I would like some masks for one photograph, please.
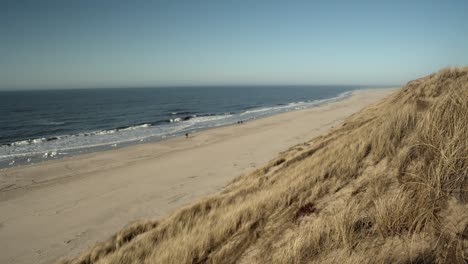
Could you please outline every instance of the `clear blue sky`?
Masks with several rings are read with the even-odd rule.
[[[74,1],[62,0],[53,1],[45,0],[1,0],[0,5],[0,89],[89,87],[242,84],[356,84],[360,85],[389,84],[400,84],[443,67],[468,64],[468,0],[439,1],[426,0],[362,1],[328,1],[216,0],[124,0],[78,0]]]

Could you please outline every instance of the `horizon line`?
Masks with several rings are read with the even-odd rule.
[[[0,92],[7,92],[48,91],[71,90],[77,90],[112,89],[147,89],[170,88],[208,88],[219,87],[232,88],[255,87],[283,87],[287,86],[294,87],[315,86],[330,87],[335,86],[356,87],[369,88],[376,87],[374,88],[397,87],[402,86],[402,84],[372,84],[368,85],[354,84],[212,84],[200,85],[150,85],[128,86],[84,86],[80,87],[78,86],[74,87],[70,86],[56,87],[46,87],[32,88],[28,87],[12,88],[8,88],[4,89],[0,88]]]

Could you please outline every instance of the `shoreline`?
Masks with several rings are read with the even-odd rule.
[[[187,139],[183,136],[73,156],[0,170],[0,238],[0,263],[48,263],[61,257],[75,255],[98,241],[105,239],[125,225],[138,219],[161,217],[180,207],[201,197],[221,190],[226,183],[243,173],[247,173],[273,159],[278,153],[321,134],[339,123],[351,114],[395,91],[395,88],[355,90],[350,97],[310,108],[282,113],[250,121],[240,125],[235,124],[205,129],[194,133]]]
[[[141,123],[113,128],[107,128],[99,130],[83,131],[73,134],[53,135],[21,140],[0,145],[0,150],[7,151],[8,154],[0,155],[0,170],[28,165],[32,165],[52,160],[58,160],[69,157],[115,149],[135,145],[161,141],[176,137],[182,136],[186,133],[200,132],[209,129],[227,126],[234,125],[240,121],[247,122],[287,112],[316,107],[327,103],[341,101],[351,96],[352,92],[358,90],[349,90],[340,93],[332,97],[320,99],[304,101],[295,101],[284,104],[271,105],[259,107],[243,109],[239,112],[213,113],[209,114],[197,113],[186,116],[182,118],[178,117],[174,119],[164,120],[167,122],[182,125],[188,126],[179,130],[176,126],[171,129],[167,123],[163,125],[155,125],[151,122]],[[67,146],[59,145],[48,145],[48,142],[56,143],[61,140],[74,137],[85,138],[103,134],[109,134],[119,133],[123,131],[136,129],[140,128],[138,136],[115,138],[110,141],[104,138],[100,141],[82,145],[71,145]],[[220,123],[207,124],[199,126],[196,123],[188,124],[185,123],[198,118],[212,117],[210,116],[220,117]],[[158,129],[170,129],[165,132],[150,130],[145,131],[140,129]],[[10,150],[4,148],[14,147],[19,146],[20,150],[17,154],[16,149]],[[32,149],[25,149],[21,150],[21,145],[32,146]],[[250,115],[258,112],[263,114],[258,115]],[[161,119],[155,123],[161,122]]]

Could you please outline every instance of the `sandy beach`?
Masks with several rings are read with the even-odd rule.
[[[317,107],[280,114],[237,125],[216,128],[191,134],[189,138],[180,137],[158,142],[146,143],[113,150],[93,153],[4,170],[0,171],[0,263],[50,263],[61,257],[75,255],[98,241],[103,240],[130,222],[145,218],[158,218],[202,196],[216,192],[238,175],[248,172],[272,159],[280,152],[314,137],[339,124],[344,118],[391,93],[394,89],[368,89],[356,91],[349,98]]]

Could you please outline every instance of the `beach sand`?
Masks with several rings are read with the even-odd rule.
[[[145,218],[158,218],[202,196],[216,192],[237,176],[250,171],[272,159],[280,152],[314,137],[339,124],[344,118],[396,90],[394,89],[369,89],[354,92],[350,98],[313,108],[289,112],[239,124],[212,129],[192,134],[187,139],[183,136],[163,141],[136,145],[118,149],[93,153],[4,170],[0,171],[0,263],[50,263],[61,257],[75,255],[98,241],[103,240],[133,221]]]

